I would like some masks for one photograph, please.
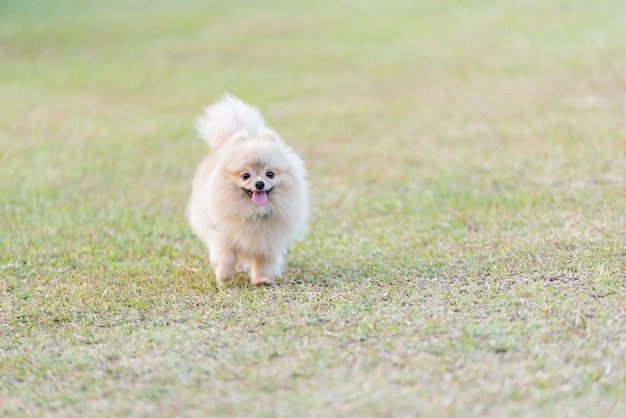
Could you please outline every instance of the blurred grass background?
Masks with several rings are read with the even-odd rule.
[[[0,403],[7,414],[217,415],[318,416],[329,414],[370,416],[445,415],[623,415],[625,382],[624,181],[626,170],[626,7],[620,1],[340,1],[331,3],[214,1],[4,1],[0,1],[0,291]],[[243,280],[223,292],[216,289],[204,246],[191,235],[183,214],[193,171],[206,150],[191,128],[202,107],[228,91],[258,106],[268,121],[305,160],[310,172],[313,212],[310,236],[293,247],[282,287],[252,290]]]

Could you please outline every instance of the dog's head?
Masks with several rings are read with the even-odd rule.
[[[292,175],[293,161],[294,156],[281,139],[272,130],[264,130],[256,137],[251,137],[245,132],[241,132],[229,140],[226,146],[222,149],[220,159],[223,164],[224,175],[228,176],[231,189],[249,204],[249,209],[263,216],[268,216],[291,195],[293,188],[301,187]]]

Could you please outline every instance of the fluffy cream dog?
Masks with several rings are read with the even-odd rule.
[[[207,244],[211,261],[218,283],[223,285],[232,279],[236,272],[249,266],[251,283],[255,285],[272,284],[275,277],[281,274],[285,255],[290,243],[306,231],[308,219],[309,205],[306,172],[303,162],[283,141],[278,134],[267,126],[258,110],[233,96],[226,94],[223,98],[205,109],[205,113],[196,121],[196,128],[201,138],[207,141],[211,148],[210,152],[200,164],[195,174],[188,209],[188,218],[193,231]]]

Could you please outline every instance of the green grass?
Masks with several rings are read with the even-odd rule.
[[[626,95],[626,4],[617,0],[594,2],[557,0],[513,2],[438,0],[369,2],[107,1],[0,1],[0,370],[0,415],[19,416],[595,416],[626,416]],[[194,169],[206,149],[191,128],[202,107],[228,91],[259,107],[267,119],[306,161],[310,174],[313,210],[310,234],[291,248],[287,272],[276,287],[252,288],[243,276],[227,289],[217,289],[204,246],[191,233],[183,215]]]

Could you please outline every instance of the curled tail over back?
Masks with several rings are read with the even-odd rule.
[[[227,93],[214,104],[204,107],[204,114],[198,118],[195,124],[195,128],[201,138],[205,140],[211,148],[216,148],[221,146],[231,137],[236,133],[245,130],[251,135],[256,136],[262,128],[265,128],[265,122],[258,109],[240,100],[234,96]]]

